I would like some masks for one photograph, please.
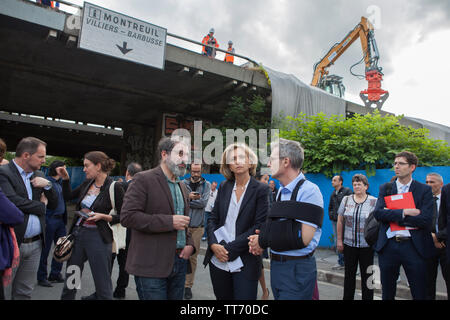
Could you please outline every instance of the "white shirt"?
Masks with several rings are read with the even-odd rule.
[[[214,205],[218,192],[217,187],[213,192],[211,189],[208,201],[206,206],[205,209],[206,212],[211,212],[214,206]]]
[[[397,235],[398,236],[407,237],[411,237],[409,230],[407,230],[391,231],[391,230],[390,226],[386,232],[387,238],[389,239]],[[408,183],[404,185],[399,182],[399,179],[396,180],[397,192],[397,194],[401,194],[409,192],[409,189],[412,182],[412,177],[411,179]]]
[[[226,218],[224,228],[229,237],[230,241],[234,241],[236,237],[236,222],[243,199],[247,190],[248,184],[251,179],[249,179],[245,186],[245,189],[240,198],[238,203],[236,193],[237,188],[236,183],[234,185]],[[226,271],[230,271],[227,263],[223,263],[218,260],[214,254],[211,261],[216,267]]]

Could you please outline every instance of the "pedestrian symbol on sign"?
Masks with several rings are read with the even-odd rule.
[[[89,10],[89,17],[99,20],[101,19],[101,10],[100,10],[96,8],[90,7]]]

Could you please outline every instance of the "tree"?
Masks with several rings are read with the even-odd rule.
[[[260,130],[258,129],[270,128],[270,111],[263,97],[259,95],[254,95],[249,99],[243,101],[242,97],[232,96],[229,106],[218,128],[225,134],[225,129],[234,129],[239,128],[245,130],[250,129]]]
[[[419,166],[450,166],[450,148],[446,142],[429,138],[429,129],[416,129],[400,125],[399,120],[403,117],[390,115],[382,116],[377,110],[373,114],[359,115],[346,119],[342,116],[335,115],[328,117],[322,112],[315,116],[307,116],[301,113],[297,118],[287,117],[280,127],[280,136],[284,138],[299,141],[305,149],[305,169],[312,173],[322,173],[329,177],[342,171],[365,169],[368,176],[375,175],[375,169],[384,168],[391,168],[395,154],[406,149],[416,154],[419,159]]]
[[[226,142],[227,129],[236,130],[241,128],[244,133],[249,129],[254,129],[257,133],[261,129],[267,129],[270,135],[271,121],[271,112],[270,105],[266,102],[264,97],[255,94],[250,98],[245,100],[241,97],[235,96],[232,97],[229,103],[226,111],[220,122],[210,123],[203,127],[204,132],[209,129],[219,129],[222,135],[222,139],[221,144],[226,147],[227,141]],[[218,171],[220,166],[216,165],[211,166],[211,171]],[[203,151],[210,142],[207,141],[203,141]],[[245,141],[248,145],[250,137],[246,137]],[[266,138],[270,141],[270,137]]]

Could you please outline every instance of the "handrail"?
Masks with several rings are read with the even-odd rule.
[[[82,10],[83,8],[83,7],[76,4],[71,3],[67,1],[61,0],[57,0],[59,1],[55,1],[61,3],[65,5],[69,6]],[[38,3],[37,3],[38,5],[40,4]]]
[[[206,44],[204,44],[198,41],[193,40],[180,36],[167,32],[167,35],[172,37],[175,38],[193,43],[199,45],[209,47],[221,52],[227,53],[234,56],[241,58],[253,63],[254,64],[259,67],[260,66],[259,63],[258,63],[253,60],[249,58],[235,53],[229,52],[225,50]]]

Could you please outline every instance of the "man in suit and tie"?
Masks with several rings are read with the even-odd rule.
[[[450,266],[447,262],[446,247],[447,232],[446,228],[440,229],[438,223],[441,218],[442,213],[439,211],[441,200],[441,190],[443,186],[443,179],[441,175],[433,172],[428,174],[426,177],[426,184],[432,188],[433,198],[433,216],[431,228],[431,233],[435,248],[435,252],[432,257],[428,262],[428,269],[427,298],[431,300],[435,300],[436,294],[436,282],[438,271],[438,267],[440,264],[443,277],[446,283],[447,293],[447,299],[450,295]]]
[[[15,158],[8,164],[0,167],[0,187],[8,198],[12,202],[24,213],[24,223],[15,227],[15,231],[20,252],[20,260],[18,268],[14,270],[11,292],[11,298],[15,300],[20,300],[31,299],[31,294],[34,288],[37,273],[39,265],[42,247],[46,245],[44,236],[45,232],[45,224],[46,206],[50,209],[56,209],[58,202],[57,194],[53,189],[50,181],[44,178],[44,174],[39,169],[45,163],[46,151],[46,143],[34,137],[28,137],[22,139],[17,146]]]
[[[160,165],[153,169],[140,172],[135,175],[125,195],[120,216],[121,224],[125,227],[131,229],[131,239],[127,254],[126,271],[135,276],[136,288],[140,300],[183,300],[185,277],[187,272],[189,257],[195,252],[194,243],[188,230],[189,220],[189,196],[186,188],[179,178],[185,174],[187,162],[189,158],[189,148],[184,142],[173,138],[163,137],[158,144],[158,153],[160,160]]]
[[[433,199],[431,187],[412,179],[412,175],[418,164],[418,159],[412,152],[404,151],[395,155],[394,166],[396,180],[380,186],[379,196],[373,216],[380,222],[378,238],[374,248],[378,252],[381,275],[382,293],[383,300],[394,300],[396,293],[396,287],[401,265],[405,269],[413,299],[426,300],[426,291],[427,259],[431,258],[434,251],[434,247],[430,230],[433,214]],[[387,209],[384,197],[388,194],[392,195],[401,194],[411,192],[415,203],[415,208],[391,210]],[[395,222],[405,230],[392,231],[390,222]]]

